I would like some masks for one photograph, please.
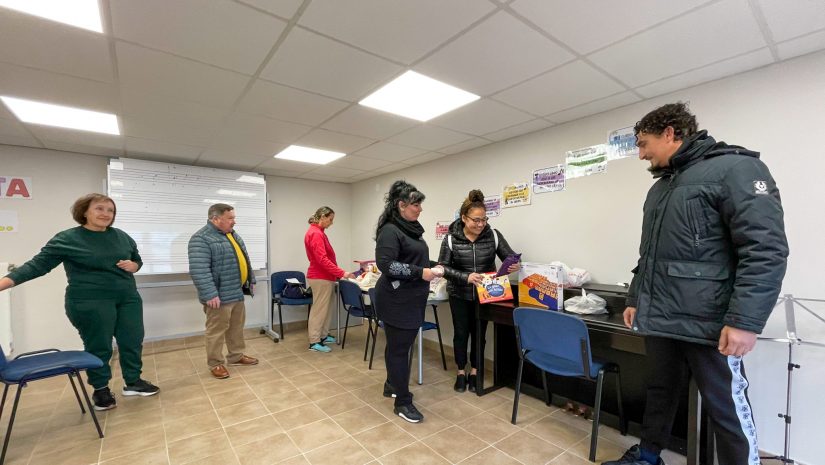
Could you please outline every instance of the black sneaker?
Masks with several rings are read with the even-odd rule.
[[[152,396],[158,393],[160,389],[156,386],[142,379],[140,379],[132,384],[124,386],[122,392],[123,396]]]
[[[94,409],[100,411],[108,410],[112,409],[116,407],[116,401],[108,386],[103,388],[94,390],[92,398],[94,405]]]
[[[387,398],[393,398],[397,397],[397,396],[392,387],[387,381],[385,381],[383,389],[383,396]]]
[[[407,405],[394,407],[394,413],[401,417],[403,419],[409,422],[414,423],[422,422],[424,418],[420,411],[412,404]]]
[[[454,385],[454,390],[457,392],[465,392],[465,391],[467,387],[467,379],[465,375],[466,374],[458,374]]]
[[[624,453],[624,454],[619,460],[604,462],[600,465],[665,465],[662,459],[658,458],[657,462],[653,464],[645,460],[641,459],[641,449],[639,445],[634,445]]]
[[[468,390],[471,392],[476,392],[477,388],[477,375],[471,374],[468,377],[467,382]]]

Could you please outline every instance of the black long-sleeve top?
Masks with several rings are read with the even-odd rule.
[[[382,274],[376,285],[376,306],[379,318],[390,325],[404,329],[416,329],[422,326],[429,289],[429,282],[422,279],[423,269],[435,265],[429,258],[429,249],[423,237],[414,238],[406,234],[394,224],[389,223],[381,228],[376,239],[375,254],[377,265]]]

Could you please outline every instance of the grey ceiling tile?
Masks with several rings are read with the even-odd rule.
[[[684,0],[676,2],[663,2],[659,0],[609,1],[595,0],[579,0],[572,2],[565,0],[517,0],[510,5],[513,9],[579,53],[588,53],[646,29],[668,19],[679,16],[692,9],[708,1],[706,0]]]
[[[538,77],[495,95],[493,98],[538,115],[544,115],[553,113],[622,91],[623,87],[583,61],[579,60]]]
[[[123,89],[152,95],[161,95],[171,98],[199,103],[217,108],[229,108],[234,104],[249,81],[247,76],[235,73],[123,42],[116,42],[120,82]]]
[[[496,141],[500,141],[544,129],[553,125],[554,124],[541,118],[519,124],[497,131],[492,132],[484,135],[484,138]]]
[[[403,160],[425,152],[425,149],[416,148],[398,145],[385,142],[378,142],[369,146],[354,153],[356,155],[395,162],[399,162]]]
[[[777,44],[777,49],[780,59],[787,59],[806,54],[825,49],[825,30],[811,34],[795,39],[793,39]]]
[[[114,36],[143,45],[250,75],[256,71],[277,40],[286,25],[284,21],[234,2],[224,1],[176,0],[172,2],[165,0],[110,0]]]
[[[239,110],[249,114],[265,116],[286,121],[315,126],[349,105],[348,103],[261,80],[257,80],[240,104]]]
[[[468,140],[471,136],[435,126],[427,125],[423,125],[411,129],[393,137],[387,140],[387,142],[434,151],[444,147]]]
[[[761,9],[772,36],[776,42],[781,42],[817,31],[825,29],[825,3],[817,0],[799,0],[795,1],[775,0],[758,0],[757,3]]]
[[[481,99],[443,115],[430,121],[432,124],[470,134],[481,135],[534,119],[531,115],[495,101],[488,99]]]
[[[0,7],[0,61],[105,82],[113,81],[112,65],[108,42],[105,36],[101,34],[55,22]]]
[[[415,66],[415,70],[429,76],[478,95],[485,96],[546,71],[573,59],[573,55],[549,39],[529,27],[506,12],[500,11]]]
[[[295,27],[261,73],[262,78],[313,92],[353,102],[361,99],[399,73],[402,68],[390,62],[300,28]]]
[[[354,105],[324,123],[323,128],[379,140],[390,137],[419,124],[419,122],[360,105]]]
[[[296,141],[297,145],[305,146],[347,153],[351,153],[368,146],[376,141],[365,138],[358,136],[330,131],[323,129],[316,129]]]
[[[562,123],[607,111],[616,108],[642,100],[631,92],[627,91],[611,96],[591,102],[547,116],[547,119],[556,123]]]
[[[467,27],[494,9],[492,3],[474,0],[454,0],[447,2],[439,0],[394,1],[376,0],[363,0],[356,2],[343,2],[339,0],[314,0],[300,18],[300,24],[385,57],[409,64],[444,42],[458,31]]]
[[[740,56],[668,78],[663,79],[636,89],[644,97],[649,98],[700,84],[712,80],[739,73],[772,63],[774,59],[767,47],[754,52],[748,53]]]
[[[686,14],[588,56],[594,63],[629,86],[636,87],[669,76],[765,47],[767,44],[746,0],[723,0],[696,11]]]

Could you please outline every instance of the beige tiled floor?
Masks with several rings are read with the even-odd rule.
[[[392,401],[382,396],[383,360],[380,356],[371,371],[363,360],[364,329],[351,328],[345,351],[336,345],[328,355],[308,351],[303,333],[288,334],[286,340],[276,344],[252,331],[248,332],[248,353],[262,359],[255,367],[230,367],[231,379],[214,380],[206,369],[201,337],[147,344],[144,359],[144,377],[162,387],[160,395],[148,398],[124,398],[117,394],[118,408],[98,414],[106,437],[98,439],[89,415],[81,414],[66,378],[34,382],[24,390],[6,461],[7,465],[38,465],[273,464],[449,464],[453,463],[586,465],[591,423],[523,395],[518,426],[510,424],[513,390],[504,389],[480,398],[468,392],[459,394],[452,391],[453,371],[445,372],[436,352],[425,352],[425,384],[412,384],[416,404],[425,415],[424,423],[410,424],[392,414]],[[620,436],[614,429],[601,428],[597,461],[618,457],[636,438]],[[684,464],[684,457],[668,453],[665,458],[670,465]],[[7,405],[0,433],[4,434],[11,405]],[[113,391],[119,393],[123,382],[114,382]]]

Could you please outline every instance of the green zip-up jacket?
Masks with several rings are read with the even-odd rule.
[[[140,269],[142,262],[135,241],[123,231],[109,226],[106,231],[93,231],[80,226],[57,233],[36,256],[7,275],[17,285],[44,275],[62,263],[68,279],[67,298],[106,298],[119,295],[126,291],[136,291],[134,275],[117,267],[117,262],[121,260],[130,260],[136,262]]]

